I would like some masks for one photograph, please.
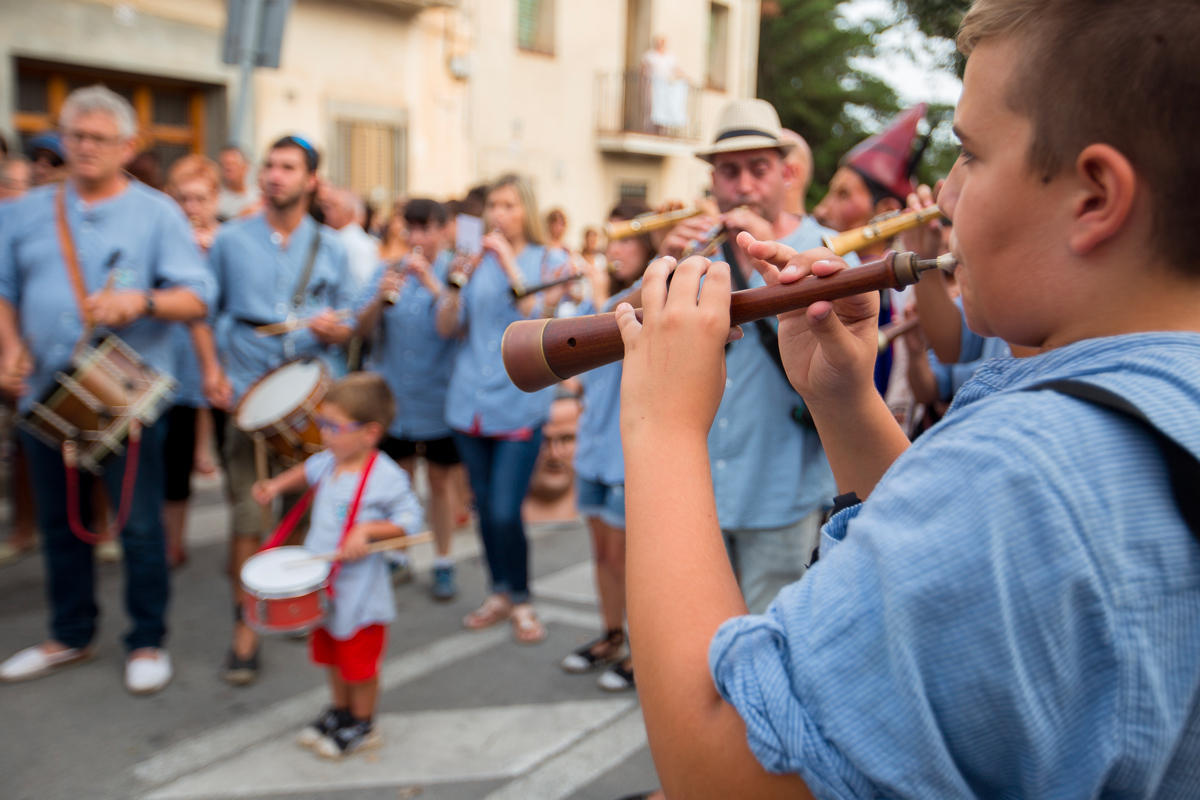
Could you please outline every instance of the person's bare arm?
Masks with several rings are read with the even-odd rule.
[[[96,325],[114,328],[122,327],[149,313],[153,305],[153,318],[165,321],[189,321],[204,318],[208,307],[192,290],[185,287],[148,290],[102,290],[86,298],[84,302]]]
[[[927,359],[924,344],[918,340],[920,346],[914,347],[908,344],[907,337],[913,336],[917,332],[911,332],[906,335],[906,344],[909,356],[907,370],[907,376],[915,401],[920,404],[930,404],[940,399],[936,379]]]
[[[31,370],[27,352],[20,336],[16,311],[7,300],[0,299],[0,391],[14,398],[22,396],[29,391],[25,380]]]
[[[189,324],[190,335],[200,369],[203,394],[212,407],[228,411],[232,405],[233,393],[231,385],[220,363],[211,326],[205,321],[195,321]]]
[[[800,393],[811,413],[841,493],[854,492],[864,500],[887,470],[910,443],[874,385],[873,373],[878,351],[878,292],[816,303],[805,309],[780,315],[779,339],[783,362],[792,385]],[[738,243],[768,284],[791,283],[812,274],[825,277],[847,268],[846,263],[827,249],[816,249],[800,253],[775,242],[761,242],[744,232],[738,235]]]
[[[450,339],[461,335],[465,330],[465,324],[461,326],[459,320],[461,297],[461,292],[457,287],[448,287],[437,299],[435,326],[438,335],[444,339]]]
[[[749,749],[743,719],[719,696],[708,669],[708,647],[720,623],[747,612],[726,553],[717,519],[707,452],[707,434],[722,396],[725,377],[724,345],[731,336],[728,308],[730,289],[729,266],[694,257],[681,264],[668,295],[665,282],[673,260],[656,261],[647,272],[643,283],[644,323],[638,323],[630,305],[622,302],[617,313],[626,349],[621,402],[621,425],[626,467],[627,549],[627,593],[631,644],[637,655],[639,693],[655,765],[667,796],[696,800],[738,798],[801,798],[810,796],[799,776],[775,776],[765,771]]]
[[[925,334],[939,360],[946,364],[956,363],[960,354],[962,317],[950,294],[941,270],[931,270],[923,274],[914,288],[915,295]],[[901,235],[897,244],[899,249],[916,252],[922,259],[937,258],[941,249],[941,231],[937,222],[932,222]],[[917,191],[907,198],[909,212],[933,206],[941,185],[940,180],[936,192],[925,185],[919,186]]]

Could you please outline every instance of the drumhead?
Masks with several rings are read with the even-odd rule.
[[[290,597],[304,594],[317,588],[327,579],[331,566],[330,562],[320,561],[297,562],[312,558],[313,552],[303,547],[288,546],[274,548],[256,554],[246,561],[241,572],[241,580],[245,589],[260,597]]]
[[[259,430],[284,418],[297,409],[310,396],[321,380],[324,369],[319,361],[309,360],[286,364],[268,375],[246,393],[238,409],[235,423],[239,429],[249,431]]]

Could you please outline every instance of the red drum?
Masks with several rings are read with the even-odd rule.
[[[307,633],[320,626],[329,613],[330,605],[327,588],[331,562],[313,560],[314,553],[305,547],[285,546],[262,551],[246,561],[241,572],[243,591],[243,619],[252,629],[265,634],[286,634]]]

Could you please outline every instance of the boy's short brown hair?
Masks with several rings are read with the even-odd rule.
[[[958,48],[967,56],[982,40],[1012,37],[1020,42],[1021,62],[1006,95],[1011,109],[1031,119],[1034,128],[1029,164],[1047,181],[1073,166],[1078,154],[1090,144],[1105,143],[1117,149],[1128,159],[1149,189],[1157,251],[1171,264],[1200,277],[1200,147],[1196,146],[1200,115],[1200,2],[1185,0],[977,0],[965,16],[958,35]]]
[[[334,383],[325,395],[323,402],[338,406],[352,421],[362,423],[377,422],[386,430],[394,418],[396,409],[392,393],[381,376],[371,372],[357,372],[350,374]]]

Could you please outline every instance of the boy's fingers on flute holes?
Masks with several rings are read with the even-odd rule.
[[[652,262],[645,272],[643,277],[641,297],[644,314],[652,314],[665,305],[667,296],[666,278],[676,266],[675,259],[669,256],[665,256]]]
[[[632,338],[638,334],[642,328],[642,324],[638,320],[634,309],[631,304],[623,302],[618,305],[615,311],[617,324],[624,343],[627,347],[631,344]]]
[[[752,258],[764,261],[778,268],[786,266],[789,260],[796,255],[796,251],[791,248],[776,242],[756,240],[750,233],[744,231],[739,233],[736,240],[739,246]]]
[[[666,301],[667,307],[675,306],[692,307],[696,305],[702,279],[709,271],[711,264],[709,259],[699,256],[692,256],[678,264],[676,269]]]

